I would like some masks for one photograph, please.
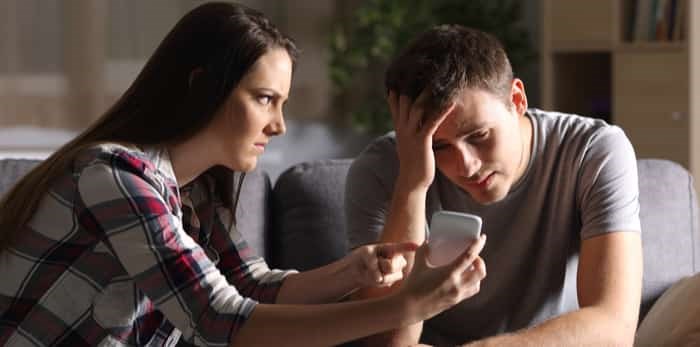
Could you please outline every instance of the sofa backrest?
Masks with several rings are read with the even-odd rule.
[[[642,234],[644,261],[644,273],[641,315],[644,316],[658,297],[671,285],[681,278],[700,271],[700,235],[698,229],[698,211],[697,198],[692,177],[686,169],[672,161],[653,159],[638,160],[640,195],[640,216],[642,227]]]
[[[347,159],[317,161],[299,164],[285,171],[278,179],[272,191],[269,177],[264,171],[256,170],[247,175],[236,214],[239,229],[256,252],[263,255],[273,267],[307,270],[326,264],[345,255],[348,245],[345,229],[345,217],[343,207],[346,176],[352,160]],[[681,278],[700,271],[700,235],[698,229],[698,205],[692,177],[682,166],[666,160],[643,159],[638,160],[642,233],[644,252],[644,276],[642,306],[642,317],[664,290]],[[19,178],[37,164],[38,160],[16,159],[0,159],[0,196]]]
[[[0,197],[16,182],[18,178],[22,176],[30,170],[40,162],[39,160],[31,159],[0,159]]]
[[[299,164],[288,169],[280,175],[273,190],[273,231],[270,235],[270,265],[280,268],[291,268],[303,271],[319,267],[345,256],[348,247],[345,229],[344,198],[344,191],[346,176],[352,160],[348,159],[336,159],[334,160],[322,160]]]
[[[346,159],[304,163],[291,168],[281,175],[272,191],[276,207],[274,229],[271,233],[273,247],[270,251],[272,259],[276,260],[275,267],[307,269],[323,265],[344,255],[344,247],[348,245],[345,233],[345,216],[342,208],[346,176],[352,160]],[[642,159],[638,161],[644,266],[642,317],[663,291],[682,277],[698,272],[700,268],[700,238],[697,225],[698,206],[692,178],[682,166],[667,160]]]

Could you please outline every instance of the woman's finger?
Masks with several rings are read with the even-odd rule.
[[[377,261],[379,270],[383,276],[384,275],[389,274],[393,272],[392,259],[390,258],[384,258],[380,257]]]
[[[401,242],[399,243],[387,243],[378,245],[378,255],[382,257],[390,258],[398,254],[413,253],[418,247],[417,243],[409,242]]]
[[[375,254],[376,251],[372,250],[367,256],[363,256],[362,260],[363,259],[365,275],[369,280],[375,283],[382,283],[383,278],[382,273],[381,264],[381,258],[374,256],[370,256]]]
[[[403,273],[401,272],[395,272],[388,274],[384,275],[384,279],[382,284],[387,286],[390,285],[394,284],[394,283],[403,279]]]
[[[407,263],[404,257],[400,255],[389,258],[379,258],[379,267],[381,272],[386,275],[387,274],[395,272],[401,272]]]

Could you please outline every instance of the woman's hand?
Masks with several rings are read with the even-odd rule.
[[[390,286],[403,278],[403,271],[407,263],[406,259],[404,255],[408,253],[413,253],[418,247],[415,243],[409,242],[402,243],[389,243],[375,244],[359,247],[352,251],[348,256],[352,267],[352,271],[351,275],[356,281],[358,288],[371,287],[385,287]]]
[[[425,110],[424,106],[429,94],[424,90],[415,101],[404,95],[399,95],[391,90],[387,98],[396,134],[397,149],[399,161],[399,184],[407,189],[420,188],[427,189],[433,181],[435,173],[435,161],[432,146],[432,138],[437,129],[454,107],[454,103],[437,114],[429,114],[434,110]]]
[[[404,295],[408,297],[409,305],[414,307],[414,312],[419,320],[427,319],[478,293],[480,289],[480,282],[486,275],[486,269],[484,261],[479,255],[483,248],[487,237],[483,233],[480,238],[455,260],[449,264],[439,267],[432,267],[427,260],[428,247],[426,243],[417,249],[415,256],[415,261],[412,271],[407,277],[397,295]]]

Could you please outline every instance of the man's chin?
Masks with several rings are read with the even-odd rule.
[[[490,205],[498,202],[504,199],[507,194],[503,194],[497,187],[492,187],[492,189],[481,191],[473,192],[475,191],[466,190],[473,200],[478,203],[482,205]]]

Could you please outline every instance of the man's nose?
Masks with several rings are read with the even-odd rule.
[[[469,178],[473,177],[477,175],[480,169],[481,165],[481,161],[476,154],[474,149],[467,146],[461,146],[458,151],[459,153],[459,161],[458,165],[459,171],[460,176],[464,177]]]

